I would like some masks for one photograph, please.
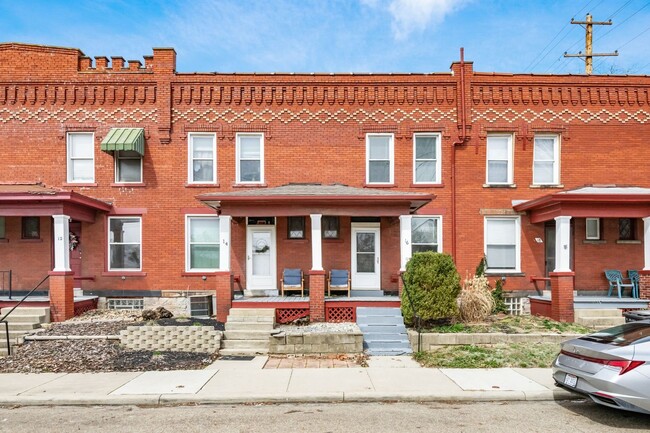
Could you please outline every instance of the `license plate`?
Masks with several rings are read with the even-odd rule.
[[[566,373],[564,380],[564,384],[570,387],[574,387],[577,385],[577,381],[578,379],[575,375],[567,374]]]

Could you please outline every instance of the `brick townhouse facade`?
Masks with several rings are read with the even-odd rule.
[[[353,290],[401,291],[399,275],[413,252],[430,250],[451,253],[462,276],[472,272],[486,254],[490,279],[502,278],[509,296],[527,296],[547,286],[552,288],[547,314],[562,320],[572,320],[574,294],[607,291],[603,269],[639,270],[642,298],[650,298],[650,169],[644,161],[650,154],[650,77],[478,73],[471,62],[454,61],[448,74],[304,74],[178,73],[174,49],[157,47],[143,62],[96,56],[94,62],[78,49],[11,43],[0,44],[0,270],[12,270],[14,290],[28,290],[47,275],[54,318],[61,320],[73,314],[73,292],[106,298],[181,299],[192,293],[215,293],[217,316],[223,321],[231,305],[233,288],[259,295],[277,294],[283,269],[302,269],[313,320],[323,320],[328,271],[348,269]]]

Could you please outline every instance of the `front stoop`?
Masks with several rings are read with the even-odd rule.
[[[225,324],[225,330],[221,344],[221,350],[218,352],[222,355],[239,355],[244,356],[265,354],[269,354],[269,338],[275,326],[275,309],[232,308]]]
[[[619,325],[624,324],[625,320],[620,309],[575,309],[575,322],[584,326],[596,329],[602,329]]]
[[[364,348],[369,355],[388,356],[393,356],[412,353],[412,349],[408,337],[401,312],[400,308],[381,308],[359,307],[357,310],[357,323],[363,334],[363,344]]]
[[[9,326],[9,337],[12,350],[16,344],[21,344],[25,335],[32,334],[41,328],[41,324],[48,323],[50,314],[49,307],[18,307],[11,313],[7,319]],[[0,326],[0,357],[7,356],[7,344],[4,324]],[[0,318],[9,312],[12,307],[5,307],[0,310]]]

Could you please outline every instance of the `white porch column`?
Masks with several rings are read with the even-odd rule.
[[[570,263],[570,224],[571,216],[561,216],[555,218],[556,226],[556,243],[555,247],[556,259],[556,263],[554,272],[571,272]]]
[[[66,215],[53,215],[54,223],[54,267],[53,271],[58,272],[71,272],[70,263],[69,234],[69,225],[70,217]]]
[[[412,215],[400,215],[400,255],[401,259],[400,266],[400,271],[405,271],[406,265],[412,254],[411,243],[411,233]]]
[[[232,217],[228,215],[222,215],[219,217],[220,245],[220,264],[219,269],[225,271],[229,271],[231,267],[230,255],[231,253],[231,221]]]
[[[322,214],[310,214],[311,222],[311,235],[312,257],[312,271],[323,271],[322,262],[322,245],[321,226],[321,222]]]
[[[643,271],[650,271],[650,217],[644,217],[643,220]]]

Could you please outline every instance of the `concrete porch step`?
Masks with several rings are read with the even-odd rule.
[[[50,307],[18,307],[13,311],[9,317],[11,319],[12,317],[30,315],[45,316],[45,323],[50,321]],[[14,307],[3,307],[0,311],[0,317],[1,317],[8,313]]]
[[[228,331],[228,330],[224,332],[224,338],[228,340],[263,340],[268,341],[271,334],[271,330],[263,330],[259,331],[251,330],[236,330]]]
[[[226,322],[224,326],[226,331],[272,331],[274,328],[274,324],[261,322],[262,323],[254,322]]]
[[[268,339],[266,340],[230,340],[226,339],[221,341],[221,347],[224,349],[241,349],[252,350],[265,349],[268,351],[269,347],[269,343]]]
[[[614,308],[609,309],[574,309],[576,318],[581,317],[579,318],[592,317],[618,317],[616,318],[622,317],[622,313],[620,309]]]
[[[381,324],[358,324],[359,328],[365,333],[399,333],[406,334],[407,332],[406,327],[402,324],[383,325]]]
[[[29,331],[40,328],[42,324],[38,323],[30,322],[18,322],[8,321],[8,327],[10,331]],[[0,334],[4,333],[4,325],[0,325]]]
[[[593,328],[600,329],[611,327],[623,324],[625,323],[625,317],[580,317],[576,319],[576,323],[580,324],[584,326]]]
[[[229,313],[229,317],[270,317],[275,318],[275,308],[231,308]]]
[[[224,356],[228,355],[239,356],[248,356],[261,355],[265,355],[269,353],[269,348],[265,349],[256,349],[252,350],[240,349],[220,349],[219,354]]]
[[[27,314],[20,314],[16,315],[13,313],[8,317],[7,321],[11,323],[37,323],[41,324],[43,323],[47,323],[45,315]]]
[[[410,348],[408,350],[394,349],[368,349],[366,354],[373,356],[396,356],[410,354],[413,352]]]
[[[373,349],[382,349],[393,350],[398,349],[411,350],[410,342],[407,340],[364,340],[364,348]]]
[[[229,315],[227,318],[226,323],[268,323],[273,324],[275,321],[275,317],[263,316],[242,316],[234,315],[236,316]]]

